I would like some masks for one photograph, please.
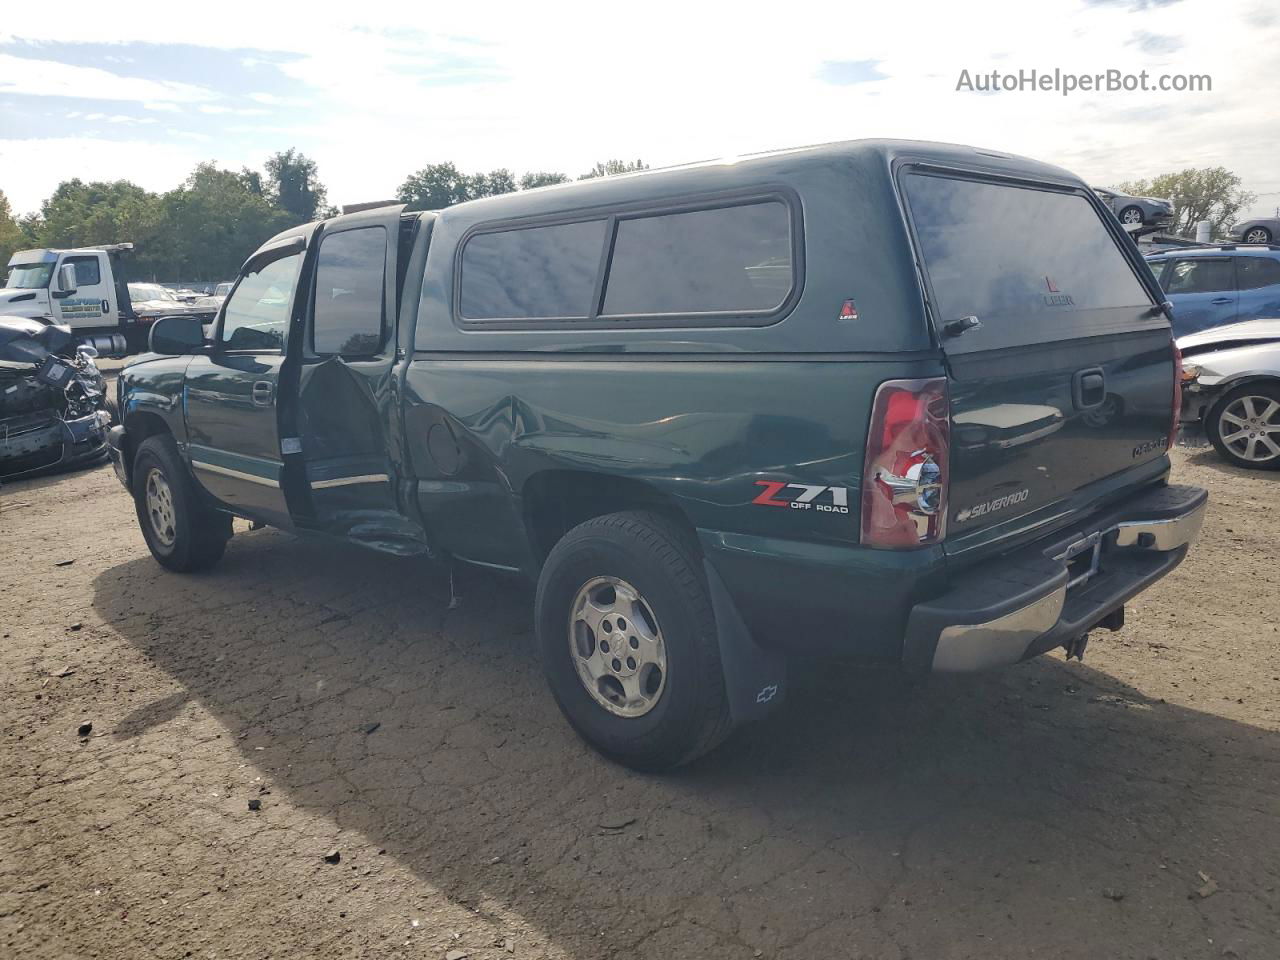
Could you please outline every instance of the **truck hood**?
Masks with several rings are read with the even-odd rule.
[[[1,288],[0,293],[0,307],[15,304],[29,303],[42,300],[47,300],[47,290],[43,288]]]

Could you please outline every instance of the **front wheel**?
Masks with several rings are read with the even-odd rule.
[[[1209,439],[1219,454],[1231,464],[1250,469],[1280,469],[1280,383],[1254,383],[1241,386],[1223,396],[1209,411],[1206,426]]]
[[[1140,225],[1144,223],[1144,217],[1141,208],[1135,205],[1131,205],[1122,209],[1119,215],[1119,219],[1122,224],[1129,225]]]
[[[231,533],[230,517],[212,510],[203,503],[180,458],[174,441],[167,435],[157,435],[143,440],[134,459],[132,471],[135,508],[143,535],[154,558],[166,568],[180,572],[192,572],[212,567],[221,557]]]
[[[572,528],[550,552],[539,579],[535,614],[538,644],[544,671],[560,708],[574,729],[597,751],[625,765],[642,770],[667,769],[689,761],[715,747],[731,729],[713,611],[692,538],[672,522],[652,513],[626,512],[597,517]]]
[[[1271,232],[1263,227],[1253,227],[1246,232],[1243,239],[1247,243],[1254,243],[1267,244],[1271,242],[1272,238]]]

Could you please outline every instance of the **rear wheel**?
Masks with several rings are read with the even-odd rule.
[[[177,572],[192,572],[213,566],[221,557],[231,533],[230,517],[213,510],[202,502],[179,456],[174,440],[166,434],[147,438],[140,446],[134,459],[132,470],[135,506],[140,526],[153,557],[164,566]]]
[[[672,522],[652,513],[628,512],[596,517],[572,529],[550,552],[539,580],[535,613],[539,648],[546,677],[561,709],[572,726],[592,747],[610,758],[637,769],[658,770],[680,765],[710,750],[730,732],[730,720],[712,608],[692,539]]]
[[[1249,243],[1270,243],[1272,238],[1271,232],[1264,227],[1257,226],[1249,229],[1244,236],[1244,242]]]
[[[1243,385],[1227,393],[1210,410],[1206,426],[1210,441],[1221,456],[1235,465],[1251,469],[1280,469],[1280,384],[1262,382]]]

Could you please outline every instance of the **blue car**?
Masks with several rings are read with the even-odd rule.
[[[1182,336],[1209,328],[1261,318],[1280,318],[1280,246],[1223,244],[1167,250],[1146,258],[1173,307],[1173,329],[1175,336]]]

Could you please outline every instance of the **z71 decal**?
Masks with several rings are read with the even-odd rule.
[[[820,485],[814,485],[760,480],[755,483],[765,489],[751,502],[758,505],[822,512],[848,514],[848,488]]]

